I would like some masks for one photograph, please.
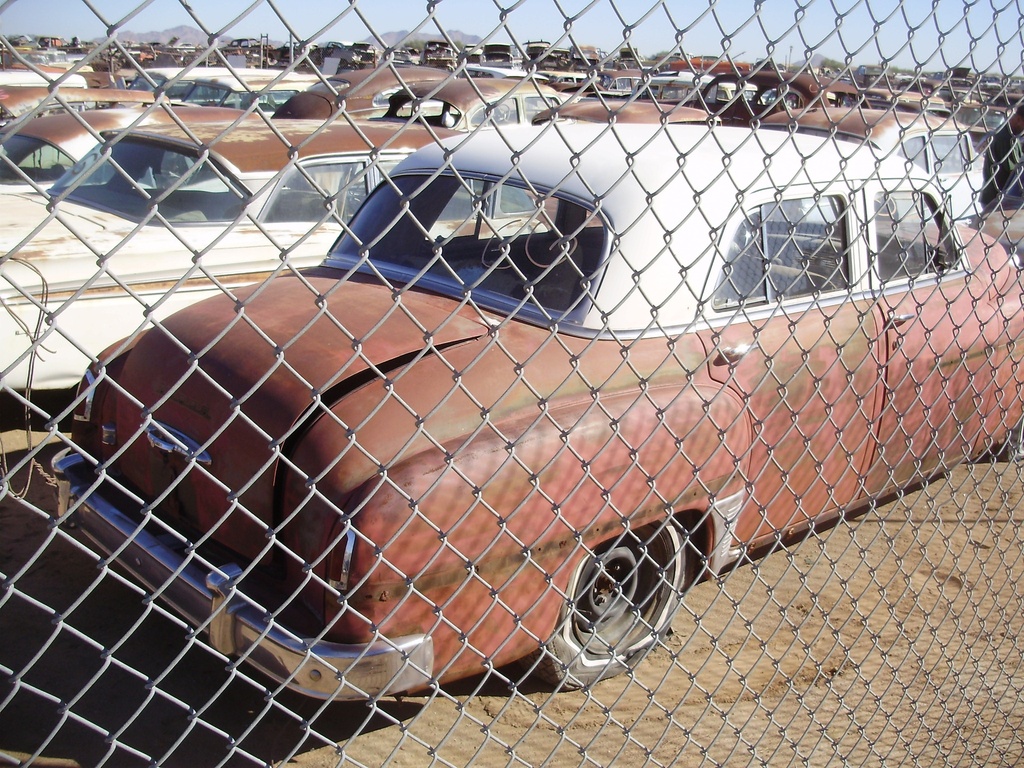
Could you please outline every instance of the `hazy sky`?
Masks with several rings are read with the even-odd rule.
[[[290,28],[297,38],[361,40],[372,34],[408,30],[418,39],[438,36],[438,29],[455,30],[499,41],[559,40],[568,30],[577,43],[595,45],[611,52],[627,38],[641,54],[650,55],[681,43],[686,54],[720,54],[726,46],[736,59],[755,60],[771,54],[779,62],[801,62],[814,51],[842,61],[848,53],[855,64],[874,64],[886,59],[906,68],[920,62],[925,72],[963,65],[982,71],[1021,72],[1024,0],[980,0],[964,2],[917,0],[735,0],[498,0],[438,0],[432,17],[426,0],[135,0],[49,0],[0,0],[0,34],[49,34],[90,40],[107,35],[109,28],[145,33],[187,24],[227,38],[269,35],[272,40],[287,40]]]

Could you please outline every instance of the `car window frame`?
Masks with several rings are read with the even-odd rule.
[[[346,209],[340,220],[336,212],[330,212],[324,207],[324,215],[320,221],[324,223],[334,218],[340,226],[349,220],[384,178],[409,153],[389,151],[378,153],[375,161],[371,160],[368,152],[353,152],[312,156],[300,159],[294,168],[280,174],[266,194],[255,219],[262,224],[279,226],[311,224],[315,222],[302,220],[275,221],[271,219],[273,205],[281,194],[284,187],[291,182],[295,174],[305,171],[314,171],[322,166],[350,164],[359,164],[361,169],[356,178],[361,175],[365,192],[355,206],[350,210]]]

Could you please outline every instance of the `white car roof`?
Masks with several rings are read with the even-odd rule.
[[[647,209],[679,209],[679,194],[686,208],[692,208],[695,189],[701,193],[703,203],[716,202],[718,206],[707,206],[708,223],[726,218],[735,204],[737,190],[782,189],[795,184],[852,178],[868,178],[880,173],[899,180],[909,173],[903,162],[886,163],[853,143],[775,132],[753,132],[748,129],[699,125],[624,125],[550,124],[551,128],[521,127],[492,132],[481,131],[420,149],[396,168],[395,173],[425,171],[448,166],[461,172],[507,176],[515,154],[515,167],[521,176],[541,189],[561,191],[588,203],[596,198],[615,227],[627,226]],[[680,215],[666,210],[667,222]]]
[[[613,258],[608,262],[599,291],[601,307],[615,309],[608,317],[596,310],[580,324],[587,328],[642,329],[651,323],[651,306],[663,307],[658,320],[669,326],[690,323],[699,312],[694,295],[681,295],[679,288],[683,273],[687,283],[696,287],[711,278],[712,254],[741,202],[772,201],[779,190],[811,187],[816,192],[831,187],[849,195],[871,179],[887,178],[894,184],[913,175],[917,188],[930,185],[923,172],[908,169],[903,161],[879,160],[868,147],[827,139],[737,128],[694,126],[551,124],[547,131],[537,127],[475,133],[420,150],[398,166],[392,174],[436,172],[436,168],[450,168],[462,174],[500,179],[522,179],[542,191],[554,190],[597,208],[610,223],[616,239]],[[644,276],[643,290],[634,290],[636,275]]]

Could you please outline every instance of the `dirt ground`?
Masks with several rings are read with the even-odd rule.
[[[286,764],[298,766],[377,765],[681,765],[1017,765],[1024,762],[1024,611],[1021,467],[988,463],[959,468],[921,491],[692,590],[670,636],[630,675],[600,683],[588,692],[551,692],[522,678],[519,668],[505,669],[424,694],[385,698],[371,704],[323,703],[284,692],[270,697],[264,680],[224,659],[191,636],[186,626],[117,574],[97,567],[95,557],[48,521],[57,503],[47,467],[58,441],[28,453],[11,431],[3,434],[5,484],[0,489],[0,672],[0,765],[31,761],[38,765],[187,766]]]

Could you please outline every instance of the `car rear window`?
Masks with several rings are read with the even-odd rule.
[[[241,212],[249,196],[242,186],[234,181],[209,158],[203,159],[169,145],[128,137],[106,150],[101,144],[90,152],[54,185],[51,192],[56,195],[66,193],[68,200],[115,213],[131,220],[143,219],[154,206],[166,220],[173,223],[196,223],[234,220]]]
[[[470,294],[481,303],[501,310],[527,305],[560,316],[582,307],[592,293],[603,258],[607,239],[605,223],[594,211],[573,200],[535,192],[517,184],[444,176],[437,177],[403,176],[395,180],[395,185],[378,188],[351,223],[351,232],[340,240],[331,258],[362,265],[388,277],[459,296]]]
[[[25,177],[39,183],[50,183],[60,178],[74,163],[71,157],[55,146],[37,138],[14,134],[6,138],[0,148],[0,184],[25,183]]]

